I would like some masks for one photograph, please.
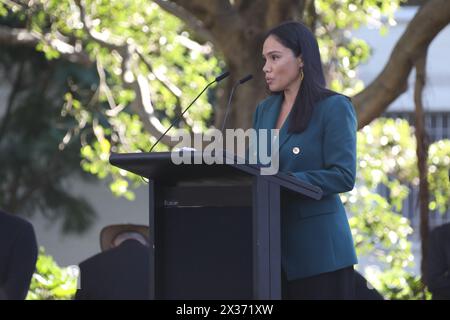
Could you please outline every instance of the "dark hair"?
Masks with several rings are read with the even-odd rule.
[[[311,31],[304,25],[298,22],[284,22],[267,32],[264,38],[265,41],[271,35],[276,37],[278,41],[286,47],[292,50],[296,57],[301,56],[304,63],[303,69],[304,77],[294,102],[291,119],[288,131],[291,132],[300,133],[307,129],[309,123],[313,112],[314,104],[327,97],[338,94],[331,90],[327,89],[320,56],[320,53],[317,41]],[[281,94],[281,92],[271,92],[274,94]]]

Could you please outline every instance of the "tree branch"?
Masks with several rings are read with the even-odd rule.
[[[130,108],[137,114],[138,114],[143,123],[146,130],[154,137],[159,138],[165,130],[164,126],[161,123],[156,116],[154,110],[150,97],[150,87],[146,78],[142,75],[138,75],[138,79],[125,85],[136,92],[136,99],[131,103]],[[164,144],[170,147],[176,146],[176,142],[171,142],[171,136],[167,135],[160,141]]]
[[[73,0],[79,9],[80,13],[80,19],[83,25],[83,28],[87,34],[92,40],[96,42],[102,46],[107,48],[111,50],[115,50],[119,51],[124,50],[126,44],[122,41],[115,41],[109,38],[105,35],[96,31],[97,30],[93,29],[90,20],[86,14],[84,6],[81,2],[81,0]]]
[[[29,6],[24,3],[20,1],[14,0],[1,0],[1,2],[2,2],[9,6],[9,7],[13,7],[27,10],[27,9],[31,8]]]
[[[85,52],[78,50],[73,46],[60,40],[55,38],[48,34],[44,35],[40,35],[25,29],[12,28],[4,26],[0,26],[0,45],[5,45],[14,46],[19,45],[32,47],[36,47],[41,42],[45,43],[58,52],[63,59],[80,65],[87,66],[93,65],[89,57]]]
[[[376,79],[364,90],[355,96],[353,100],[358,116],[358,127],[361,128],[368,124],[373,120],[381,115],[389,105],[392,102],[402,93],[407,89],[406,85],[408,77],[412,69],[418,58],[417,52],[421,53],[425,51],[436,36],[450,21],[450,1],[446,0],[430,0],[424,6],[420,8],[393,50],[389,60],[386,66]]]
[[[177,102],[177,104],[181,105],[180,96],[181,98],[181,91],[178,87],[173,84],[165,77],[156,73],[153,68],[153,67],[146,57],[138,50],[136,50],[137,53],[141,60],[147,67],[150,73],[152,73],[159,82],[176,98]]]
[[[303,13],[303,20],[307,21],[308,26],[309,26],[315,35],[316,31],[318,20],[318,16],[315,5],[315,1],[313,0],[305,0],[305,10]],[[307,16],[305,16],[305,11],[307,14]]]
[[[181,19],[191,30],[195,32],[195,34],[201,38],[205,41],[209,41],[214,43],[214,38],[212,33],[206,28],[205,28],[204,24],[191,13],[186,10],[182,7],[171,1],[165,0],[153,0],[160,8],[173,15]]]
[[[16,79],[15,79],[12,87],[11,92],[8,98],[7,107],[5,114],[1,122],[0,127],[0,141],[1,141],[8,125],[12,110],[15,98],[17,95],[21,84],[23,73],[24,66],[24,62],[21,62],[18,68]]]
[[[428,168],[427,164],[428,156],[429,142],[425,124],[424,108],[423,107],[422,95],[426,80],[426,51],[415,61],[416,77],[414,96],[415,106],[415,132],[417,144],[416,154],[418,159],[419,183],[420,222],[421,248],[422,255],[421,266],[422,282],[425,283],[425,277],[428,265],[427,260],[428,250],[429,218],[429,196],[428,173]]]
[[[12,28],[4,26],[0,26],[0,44],[11,45],[17,45],[36,46],[39,42],[40,38],[37,35],[32,33],[25,29]]]
[[[99,61],[101,60],[97,60],[97,72],[99,76],[99,93],[104,92],[111,110],[115,110],[117,107],[116,102],[115,104],[114,98],[108,85],[107,84],[106,79],[106,75],[101,62]]]
[[[176,101],[176,107],[175,105],[176,110],[175,114],[180,114],[181,112],[182,105],[181,98],[181,90],[173,84],[165,77],[154,72],[153,68],[150,62],[139,50],[136,50],[138,55],[149,70],[162,85],[175,97]]]
[[[232,6],[228,0],[210,0],[206,1],[202,0],[170,0],[170,2],[182,8],[201,22],[201,27],[209,31],[211,35],[210,39],[217,45],[220,45],[224,39],[230,39],[231,36],[235,36],[245,28],[236,9]],[[168,0],[160,0],[160,1],[168,2]]]
[[[91,39],[111,51],[116,51],[122,59],[121,65],[122,73],[122,79],[125,88],[132,90],[136,93],[136,99],[131,103],[130,107],[140,118],[146,130],[154,137],[159,137],[165,131],[164,127],[155,115],[153,106],[150,97],[150,89],[147,81],[144,76],[140,75],[135,76],[133,72],[133,55],[139,54],[133,44],[125,42],[120,43],[109,41],[102,35],[91,28],[90,20],[86,13],[83,5],[80,0],[74,0],[80,11],[80,19],[83,24],[83,28]],[[170,135],[163,138],[162,142],[170,147],[176,144],[170,140]],[[111,101],[109,100],[111,106]]]

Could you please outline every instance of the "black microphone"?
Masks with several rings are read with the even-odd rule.
[[[226,111],[221,129],[222,135],[223,133],[228,115],[231,103],[232,98],[234,94],[235,89],[240,85],[252,79],[254,77],[250,74],[245,77],[237,81],[233,87],[231,91],[229,99],[227,104]]]
[[[205,87],[189,105],[189,106],[185,108],[183,112],[173,121],[169,127],[158,139],[152,146],[149,151],[150,153],[154,148],[159,142],[167,133],[174,125],[177,121],[179,121],[184,114],[195,102],[203,93],[208,87],[217,82],[219,82],[229,76],[231,74],[227,71],[215,78],[216,79],[205,86]]]
[[[215,82],[219,82],[230,75],[231,74],[227,71],[223,73],[217,77],[216,76]]]

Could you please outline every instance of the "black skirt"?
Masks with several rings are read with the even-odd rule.
[[[296,280],[288,281],[284,272],[282,275],[282,300],[352,300],[356,298],[355,291],[355,283],[354,270],[353,266],[352,266],[334,271]]]

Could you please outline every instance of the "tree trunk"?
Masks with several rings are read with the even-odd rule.
[[[262,64],[260,59],[262,38],[267,30],[283,21],[290,20],[304,20],[314,29],[316,19],[313,0],[235,0],[233,6],[230,1],[214,0],[152,0],[163,9],[185,21],[188,26],[201,37],[212,42],[219,52],[223,54],[229,68],[233,73],[226,88],[219,96],[219,103],[216,107],[215,125],[220,128],[229,92],[234,82],[248,73],[252,73],[256,78],[237,91],[233,103],[234,109],[226,126],[248,128],[251,124],[252,115],[256,104],[266,95],[261,68]],[[380,116],[397,97],[407,89],[407,80],[419,53],[424,51],[441,30],[450,23],[450,0],[429,0],[424,3],[397,43],[385,67],[378,77],[361,92],[352,99],[358,116],[358,127],[361,128]],[[27,30],[17,29],[0,26],[0,44],[19,44],[34,46],[39,42],[38,38]],[[61,57],[83,65],[92,64],[85,52],[66,54],[62,53]],[[153,121],[158,122],[154,114],[149,114]],[[149,124],[148,117],[143,117],[143,122]],[[152,128],[160,134],[160,128]],[[57,44],[52,47],[59,51]],[[305,11],[309,16],[305,17]]]
[[[426,73],[426,52],[424,52],[416,62],[416,77],[414,98],[415,104],[415,133],[417,144],[416,152],[418,160],[419,180],[420,225],[421,245],[421,249],[422,257],[421,264],[422,284],[427,272],[427,265],[429,225],[429,199],[428,170],[427,164],[429,143],[425,125],[422,98],[423,89],[425,85]]]
[[[228,127],[247,128],[251,126],[252,114],[257,102],[266,96],[262,73],[261,54],[261,44],[264,34],[272,27],[284,21],[291,20],[299,20],[308,21],[314,31],[315,17],[305,17],[304,10],[314,14],[314,7],[311,0],[256,0],[252,1],[240,0],[235,0],[233,6],[229,1],[213,0],[173,0],[169,1],[174,5],[167,9],[166,1],[156,0],[162,8],[178,16],[190,25],[195,25],[194,29],[199,30],[199,26],[208,31],[208,36],[215,46],[223,55],[232,74],[228,81],[227,89],[219,96],[219,104],[216,109],[215,122],[216,127],[221,127],[224,111],[230,90],[235,81],[249,73],[253,73],[255,79],[236,92],[236,96],[233,102],[234,107],[227,125]],[[450,21],[450,0],[430,0],[423,5],[410,23],[395,47],[387,64],[378,77],[353,99],[358,118],[358,127],[362,128],[381,115],[395,99],[407,89],[407,79],[414,65],[419,53],[424,51],[435,37]],[[185,17],[190,14],[190,18]]]
[[[207,1],[201,0],[172,0],[171,2],[180,8],[178,15],[186,20],[187,12],[201,22],[195,25],[201,25],[209,31],[213,42],[218,51],[222,53],[227,64],[227,67],[231,74],[224,89],[219,91],[218,104],[215,110],[214,123],[217,128],[221,128],[229,95],[234,84],[248,74],[252,74],[255,78],[237,89],[232,102],[232,108],[228,117],[226,127],[231,128],[249,128],[252,123],[253,113],[258,102],[267,96],[262,69],[262,44],[265,33],[271,28],[286,20],[299,20],[304,11],[305,1],[293,0],[257,0],[253,1],[239,0],[235,1],[233,6],[228,1],[214,0]],[[175,7],[170,8],[172,15],[177,13]],[[168,6],[162,6],[163,10]]]
[[[224,119],[225,110],[232,88],[237,82],[248,74],[252,74],[254,78],[244,84],[238,86],[235,91],[231,104],[225,128],[241,128],[246,129],[251,126],[253,114],[257,104],[267,95],[267,91],[261,88],[265,88],[265,84],[262,77],[257,76],[262,70],[262,58],[258,59],[261,55],[260,49],[255,46],[250,46],[251,43],[246,43],[242,46],[242,42],[239,42],[230,44],[246,55],[235,61],[229,61],[227,65],[230,72],[230,76],[224,88],[220,93],[219,102],[220,107],[216,108],[214,123],[217,128],[221,128]]]

